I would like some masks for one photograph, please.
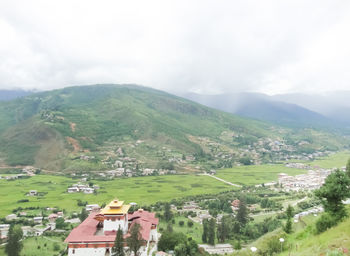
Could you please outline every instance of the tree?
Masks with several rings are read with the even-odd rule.
[[[347,215],[344,204],[341,202],[349,196],[350,178],[343,171],[337,170],[332,173],[327,177],[323,186],[314,193],[321,201],[324,207],[325,211],[335,218],[336,222],[342,219]]]
[[[166,221],[170,221],[171,220],[173,216],[172,215],[171,208],[169,203],[165,203],[164,210],[164,218]]]
[[[83,222],[88,216],[89,215],[85,208],[82,208],[82,210],[79,216],[80,221]]]
[[[289,204],[286,210],[287,219],[286,223],[284,227],[284,231],[288,234],[292,233],[292,219],[294,212],[294,210],[292,206],[290,205]]]
[[[221,218],[221,223],[218,225],[217,230],[217,236],[218,240],[222,243],[225,242],[226,239],[229,238],[230,232],[230,225],[231,227],[230,221],[230,217],[228,216],[223,216],[222,220]]]
[[[284,231],[288,234],[292,233],[292,220],[289,218],[288,218],[284,227],[283,228]]]
[[[239,204],[239,208],[236,217],[237,221],[243,226],[247,223],[248,219],[248,213],[245,201],[244,199],[241,199]]]
[[[185,241],[176,245],[174,250],[175,256],[194,256],[197,254],[198,250],[198,246],[196,242],[191,238],[188,238],[188,241]]]
[[[64,218],[60,217],[61,218],[57,218],[55,222],[56,224],[56,228],[59,229],[65,229],[68,225],[69,224],[65,222]]]
[[[346,167],[346,173],[349,178],[350,178],[350,159],[349,157]]]
[[[203,219],[203,228],[202,239],[203,243],[207,243],[208,241],[208,223],[209,225],[208,219]]]
[[[131,251],[134,252],[134,256],[137,256],[139,250],[143,243],[143,240],[140,231],[141,227],[140,224],[136,223],[135,223],[131,226],[130,231],[130,235],[127,239],[127,243]]]
[[[166,229],[166,230],[171,233],[172,231],[173,233],[173,228],[171,224],[169,222]]]
[[[216,224],[216,220],[213,218],[212,217],[209,221],[208,232],[208,243],[211,245],[215,245],[215,234]]]
[[[9,229],[8,236],[8,241],[5,248],[5,252],[6,252],[8,256],[19,256],[21,251],[23,247],[21,240],[23,237],[23,232],[20,226],[12,224]]]
[[[124,240],[123,235],[123,231],[119,228],[117,232],[116,238],[115,241],[113,248],[114,254],[112,255],[117,256],[123,256],[125,255],[123,246]]]
[[[162,251],[165,251],[174,250],[177,245],[182,244],[186,242],[186,237],[183,233],[175,232],[171,232],[165,231],[167,232],[163,232],[162,235],[159,240],[158,245],[158,249]]]

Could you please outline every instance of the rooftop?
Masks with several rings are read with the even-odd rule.
[[[67,238],[66,238],[65,242],[70,243],[76,243],[99,242],[115,242],[116,233],[115,231],[101,232],[101,228],[98,228],[99,221],[97,216],[102,214],[94,212],[89,215],[87,219],[81,223],[78,227],[74,228]],[[150,235],[150,230],[152,229],[152,225],[158,225],[158,218],[155,218],[155,214],[147,211],[139,210],[129,215],[129,221],[132,221],[131,226],[136,223],[140,224],[141,228],[140,232],[143,239],[147,241]],[[129,233],[124,236],[128,237]]]
[[[98,230],[98,225],[99,221],[94,219],[94,217],[98,214],[93,212],[77,227],[72,230],[72,231],[65,240],[65,242],[71,243],[78,242],[114,242],[116,236],[116,232],[108,232],[108,234],[95,235]]]
[[[127,214],[130,207],[130,205],[124,205],[124,201],[119,201],[116,199],[114,200],[108,204],[105,208],[101,210],[101,214],[107,215],[122,214]]]

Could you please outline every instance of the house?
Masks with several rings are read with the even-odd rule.
[[[128,213],[129,209],[132,205],[127,205],[122,201],[115,199],[104,208],[98,212],[92,212],[78,227],[74,228],[65,241],[68,245],[68,256],[82,256],[89,255],[100,256],[111,255],[118,228],[122,230],[125,239],[130,236],[129,232],[131,227],[137,223],[141,226],[141,236],[143,240],[143,244],[139,251],[141,256],[146,256],[147,254],[149,243],[153,241],[158,242],[157,230],[158,220],[155,216],[155,214],[141,209],[131,214]]]
[[[33,236],[35,233],[35,231],[33,227],[29,226],[22,226],[23,236],[25,237],[29,236]]]
[[[79,188],[75,187],[71,187],[67,189],[67,192],[70,193],[74,193],[79,192]]]
[[[43,217],[41,216],[37,216],[39,217],[34,217],[33,220],[35,224],[41,224],[43,220]]]
[[[10,225],[8,224],[0,224],[0,239],[6,239],[9,231]]]
[[[83,189],[82,189],[85,194],[93,194],[94,193],[94,189],[92,188],[85,188]]]
[[[94,210],[99,210],[100,208],[98,204],[89,204],[91,205],[86,205],[86,211],[89,211],[90,212]]]
[[[55,222],[58,217],[58,215],[53,213],[54,214],[50,214],[48,217],[49,222],[51,223],[55,223]]]
[[[50,230],[51,227],[49,226],[34,226],[34,235],[36,236],[40,236],[46,231]]]
[[[37,194],[37,190],[30,190],[28,194],[30,196],[37,196],[38,192]]]
[[[17,215],[15,214],[9,214],[11,215],[7,215],[5,219],[8,221],[14,220],[17,219]]]
[[[231,202],[231,204],[233,209],[237,210],[238,209],[240,204],[240,200],[237,199]]]

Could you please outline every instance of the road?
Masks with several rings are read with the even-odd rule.
[[[222,179],[210,174],[202,173],[204,174],[199,174],[201,175],[208,176],[218,180],[229,185],[237,187],[242,187],[241,185],[235,184]]]

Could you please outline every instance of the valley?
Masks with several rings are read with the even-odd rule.
[[[8,223],[17,223],[39,236],[25,238],[23,255],[65,255],[66,244],[62,242],[70,231],[80,223],[83,213],[95,207],[102,207],[117,196],[140,208],[153,211],[160,217],[159,233],[166,234],[171,231],[183,233],[208,250],[213,250],[203,238],[204,226],[207,220],[214,219],[217,235],[211,243],[225,243],[223,249],[244,256],[244,249],[252,245],[260,246],[259,241],[280,231],[286,221],[284,211],[291,204],[298,214],[307,214],[306,218],[310,219],[308,211],[314,211],[321,204],[309,190],[321,187],[323,181],[317,173],[325,173],[325,177],[337,168],[344,169],[349,155],[349,136],[344,132],[319,128],[289,126],[254,120],[225,113],[160,91],[133,85],[97,85],[95,86],[72,87],[52,91],[37,93],[10,101],[0,102],[0,211],[1,229],[6,231]],[[241,201],[246,203],[246,219],[237,224]],[[165,219],[163,212],[167,205],[171,208],[172,220]],[[49,216],[58,214],[59,222],[52,222]],[[231,231],[226,235],[224,226],[230,227]],[[317,212],[324,211],[319,207]]]

